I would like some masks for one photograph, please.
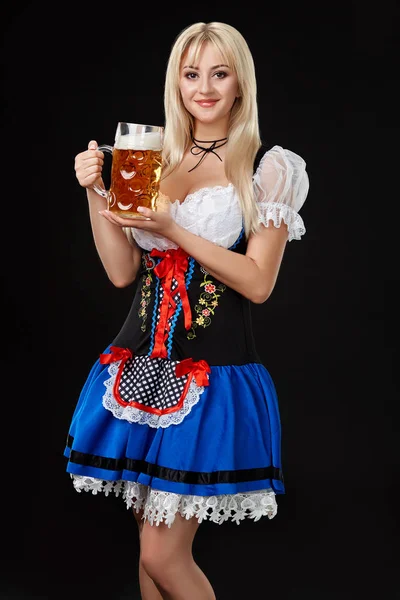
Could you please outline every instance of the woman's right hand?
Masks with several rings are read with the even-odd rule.
[[[104,185],[101,177],[104,160],[104,153],[97,150],[98,145],[95,140],[91,140],[88,145],[88,150],[82,152],[76,155],[74,165],[76,177],[79,183],[82,187],[92,189],[94,184],[104,189]]]

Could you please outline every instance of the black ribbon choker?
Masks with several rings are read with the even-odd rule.
[[[223,146],[227,143],[228,139],[227,137],[216,140],[205,141],[195,139],[193,136],[192,139],[194,146],[191,147],[190,152],[195,156],[201,155],[200,159],[196,165],[187,172],[193,171],[197,166],[199,166],[206,156],[207,154],[212,153],[216,155],[218,159],[222,162],[222,158],[214,151]],[[205,144],[203,143],[211,144],[211,146],[205,147],[198,144]]]

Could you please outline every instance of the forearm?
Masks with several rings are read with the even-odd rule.
[[[125,287],[134,281],[138,269],[140,264],[140,250],[132,246],[129,242],[122,228],[111,223],[102,217],[98,212],[107,209],[107,204],[105,199],[93,190],[87,189],[87,195],[90,219],[95,246],[100,259],[109,278],[117,287]]]
[[[252,301],[257,302],[261,293],[258,291],[260,279],[260,271],[254,260],[247,256],[232,251],[219,246],[186,230],[178,225],[175,225],[172,234],[172,241],[184,250],[197,261],[212,275],[221,282],[233,289]]]

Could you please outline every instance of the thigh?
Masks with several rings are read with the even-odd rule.
[[[137,510],[132,509],[132,511],[138,526],[139,533],[140,537],[143,529],[144,522],[143,519],[143,516],[144,510],[142,509],[137,512],[135,511]]]
[[[177,513],[173,524],[169,528],[164,522],[157,525],[152,525],[147,521],[142,525],[141,544],[143,553],[149,552],[153,552],[156,548],[159,555],[164,552],[167,555],[171,553],[176,555],[182,552],[186,553],[192,549],[193,541],[199,526],[198,520],[194,517],[190,519],[186,519]]]

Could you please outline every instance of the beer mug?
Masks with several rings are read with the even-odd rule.
[[[120,217],[145,219],[137,210],[139,205],[156,211],[156,202],[159,191],[162,163],[161,153],[163,144],[164,128],[160,126],[119,122],[117,126],[114,147],[105,144],[98,146],[98,151],[109,152],[112,156],[110,189],[106,190],[94,185],[93,189],[107,200],[108,210]]]

